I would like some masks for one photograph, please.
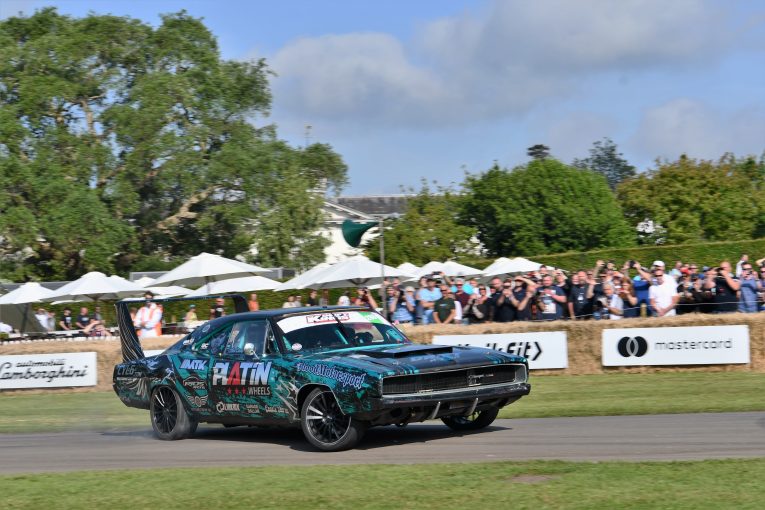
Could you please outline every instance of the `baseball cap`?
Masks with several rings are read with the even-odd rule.
[[[663,261],[659,260],[655,260],[652,265],[652,266],[657,267],[665,267],[665,263]]]

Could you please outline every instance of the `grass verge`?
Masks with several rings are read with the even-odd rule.
[[[0,477],[0,491],[5,509],[36,508],[152,508],[175,509],[211,506],[224,509],[245,507],[290,509],[321,508],[345,509],[432,508],[569,508],[573,509],[614,508],[760,508],[765,496],[765,459],[654,463],[586,463],[546,462],[410,465],[383,465],[139,470],[10,476]]]
[[[681,373],[617,374],[578,376],[532,376],[532,394],[503,409],[499,417],[507,418],[649,414],[740,411],[765,411],[765,374],[738,372],[719,373]],[[0,433],[36,432],[70,430],[103,430],[118,427],[149,427],[148,411],[126,408],[112,392],[78,393],[55,392],[43,394],[17,394],[0,396]]]

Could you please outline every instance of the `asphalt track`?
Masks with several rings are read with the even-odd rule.
[[[455,433],[437,421],[410,425],[406,428],[388,427],[370,429],[358,449],[344,452],[328,453],[313,451],[298,430],[270,430],[201,426],[193,439],[171,442],[154,440],[150,429],[0,435],[0,473],[41,472],[138,468],[287,465],[453,462],[546,459],[581,461],[627,460],[632,461],[765,457],[765,412],[725,413],[499,420],[483,431],[467,434]]]

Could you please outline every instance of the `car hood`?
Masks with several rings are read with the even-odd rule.
[[[384,345],[372,347],[363,347],[305,354],[299,357],[305,361],[328,362],[354,368],[381,375],[404,375],[425,372],[433,372],[512,362],[525,362],[525,358],[489,349],[474,347],[448,346],[416,344],[407,344],[403,345]]]

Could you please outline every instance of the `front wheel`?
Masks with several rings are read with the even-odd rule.
[[[333,394],[326,389],[316,388],[306,398],[301,409],[301,428],[307,440],[318,449],[325,451],[339,451],[352,448],[358,444],[366,429],[365,424],[356,420],[349,415],[345,415],[340,408]]]
[[[195,431],[197,427],[197,422],[191,418],[182,403],[178,395],[173,389],[164,386],[158,388],[153,392],[150,407],[150,413],[152,425],[155,435],[162,440],[174,440],[183,439],[191,436]]]
[[[499,409],[497,407],[475,412],[468,416],[448,416],[442,418],[443,423],[454,430],[461,431],[466,431],[482,429],[491,425],[498,415]]]

